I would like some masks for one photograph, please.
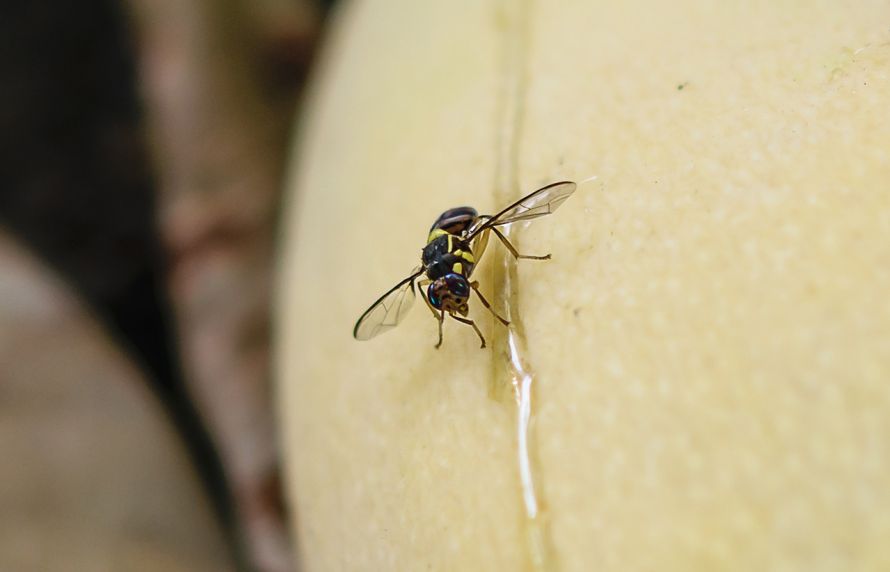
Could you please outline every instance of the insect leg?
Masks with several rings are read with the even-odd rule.
[[[551,254],[540,256],[519,254],[515,247],[511,244],[504,234],[499,231],[496,227],[491,227],[492,230],[516,259],[522,259],[547,260],[551,258]]]
[[[434,318],[438,320],[440,319],[439,312],[433,307],[428,298],[426,292],[426,287],[432,282],[428,279],[423,279],[425,280],[418,281],[417,284],[421,296],[429,309],[432,313]]]
[[[478,286],[479,286],[478,281],[470,282],[470,285],[475,291],[481,303],[505,326],[509,326],[510,322],[502,317],[496,313],[489,303],[482,294]]]
[[[443,341],[443,325],[445,314],[444,308],[441,312],[434,307],[429,300],[424,289],[432,282],[428,279],[423,279],[425,280],[418,281],[417,285],[420,290],[421,295],[425,303],[432,313],[434,318],[438,321],[438,341],[434,348],[439,349]]]
[[[442,329],[444,321],[445,314],[445,310],[441,310],[441,315],[437,315],[438,325],[438,341],[434,348],[439,349],[442,344],[443,340],[443,333]]]
[[[481,340],[480,350],[486,347],[485,339],[473,320],[467,319],[457,316],[450,314],[452,318],[458,321],[468,325],[472,326],[475,331]]]

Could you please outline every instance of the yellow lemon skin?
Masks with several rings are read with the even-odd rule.
[[[890,151],[890,4],[882,1],[826,2],[589,1],[509,2],[391,0],[350,2],[337,15],[304,110],[293,160],[278,300],[277,372],[289,494],[302,563],[308,571],[345,570],[786,571],[890,569]],[[534,376],[530,451],[541,511],[536,522],[549,546],[547,559],[535,557],[519,476],[515,405],[512,401],[505,331],[474,301],[470,312],[490,342],[484,351],[470,328],[447,321],[443,348],[435,351],[436,323],[421,301],[398,328],[368,342],[352,340],[352,325],[370,303],[416,267],[431,222],[445,209],[466,204],[488,213],[544,183],[592,177],[557,212],[512,235],[520,252],[554,255],[552,261],[519,261],[512,292],[501,289],[506,252],[492,241],[474,276],[499,309],[510,308],[525,334],[521,358]]]

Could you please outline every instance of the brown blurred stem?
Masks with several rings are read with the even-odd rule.
[[[282,176],[287,134],[314,41],[318,19],[311,3],[280,0],[128,0],[139,44],[141,81],[159,189],[159,223],[170,259],[169,288],[174,304],[187,384],[219,450],[233,492],[248,554],[257,570],[274,572],[293,569],[284,516],[278,493],[278,455],[269,398],[269,303],[275,216]]]

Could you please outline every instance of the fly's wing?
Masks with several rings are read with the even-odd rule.
[[[416,297],[414,285],[414,280],[424,271],[417,269],[409,276],[397,284],[370,306],[358,320],[353,331],[354,337],[359,340],[368,340],[398,325],[407,314],[414,302]]]
[[[550,214],[571,196],[577,186],[575,182],[563,181],[550,184],[535,191],[507,207],[495,215],[483,219],[481,223],[470,231],[468,238],[472,238],[486,229],[497,226],[501,226],[521,221],[525,221]]]

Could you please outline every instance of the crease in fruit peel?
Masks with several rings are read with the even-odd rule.
[[[519,469],[526,515],[533,520],[538,517],[538,503],[533,480],[532,469],[528,448],[529,424],[531,413],[531,387],[533,379],[525,368],[519,353],[517,336],[514,331],[510,330],[507,335],[508,353],[512,368],[513,377],[512,382],[518,410],[517,429],[517,437]]]
[[[516,264],[508,254],[504,253],[502,264],[501,289],[505,315],[511,322],[507,330],[504,345],[506,373],[512,389],[516,410],[515,424],[517,465],[522,502],[526,548],[531,570],[538,572],[554,570],[548,523],[539,494],[541,467],[534,454],[534,436],[532,432],[534,373],[525,358],[527,351],[525,330],[516,301],[517,296],[516,279]],[[517,234],[513,231],[509,236]]]
[[[540,473],[531,451],[532,390],[535,378],[523,358],[526,354],[524,328],[516,301],[518,296],[516,263],[504,252],[499,263],[494,268],[496,289],[499,293],[505,318],[512,321],[506,332],[504,362],[494,362],[493,395],[500,394],[498,380],[505,372],[511,383],[516,404],[517,457],[523,506],[527,556],[531,569],[537,572],[554,569],[546,520],[542,518],[541,506],[534,476]],[[526,95],[528,84],[528,51],[531,41],[531,0],[503,0],[497,4],[500,9],[496,32],[502,38],[499,65],[502,75],[497,105],[498,129],[496,137],[494,184],[499,202],[508,203],[522,192],[520,181],[520,151],[523,138]],[[505,233],[508,237],[515,233],[508,226]]]

